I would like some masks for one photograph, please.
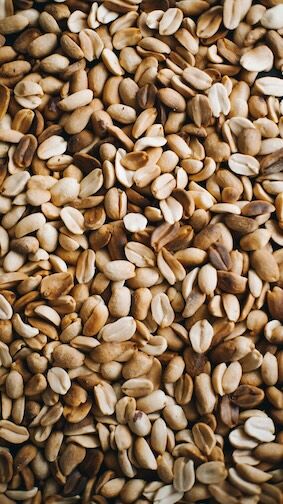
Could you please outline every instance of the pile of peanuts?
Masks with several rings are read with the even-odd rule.
[[[283,99],[283,0],[3,0],[0,5],[0,504],[182,504],[191,503],[248,504],[282,504],[283,484]]]

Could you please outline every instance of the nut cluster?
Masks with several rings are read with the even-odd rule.
[[[204,502],[224,504],[282,504],[283,469],[283,150],[283,0],[157,0],[1,0],[0,9],[0,504],[164,504]]]

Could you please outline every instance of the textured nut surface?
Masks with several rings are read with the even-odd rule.
[[[0,11],[0,502],[35,504],[182,504],[195,502],[229,504],[282,504],[283,342],[283,77],[283,0],[103,0],[91,2],[83,0],[1,0]]]

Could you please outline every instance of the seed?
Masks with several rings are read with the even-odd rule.
[[[17,425],[7,420],[1,420],[0,423],[0,437],[9,443],[16,444],[21,444],[28,440],[29,438],[29,433],[27,429],[25,427]]]
[[[70,207],[65,207],[61,210],[60,215],[62,219],[62,220],[68,229],[75,234],[79,234],[77,235],[83,234],[84,228],[84,220],[83,216],[80,211],[74,208]]]
[[[17,399],[23,395],[23,380],[22,376],[19,372],[15,371],[11,371],[8,376],[5,383],[7,396],[11,398],[12,399]]]
[[[199,422],[193,426],[192,432],[194,440],[195,443],[202,452],[208,455],[210,455],[212,451],[216,444],[216,439],[214,434],[211,428],[207,425],[201,422]]]
[[[218,461],[213,461],[202,464],[198,467],[196,471],[196,477],[201,483],[208,484],[214,484],[219,483],[224,480],[225,480],[227,476],[227,472],[223,463]]]
[[[256,84],[257,89],[262,93],[265,95],[281,96],[282,94],[282,83],[281,79],[274,77],[262,77],[264,78],[257,79]]]
[[[212,80],[207,73],[197,68],[193,67],[187,67],[183,72],[182,76],[188,84],[192,85],[194,87],[199,90],[205,90],[210,88],[212,83]]]
[[[274,425],[271,419],[267,417],[250,417],[245,423],[244,428],[246,433],[251,436],[263,442],[270,442],[274,440]]]
[[[1,293],[0,296],[0,320],[8,320],[12,318],[13,312],[12,308],[8,301],[6,299]]]
[[[233,154],[230,158],[228,163],[231,170],[235,173],[242,175],[250,176],[254,176],[258,174],[259,170],[259,165],[258,161],[254,157],[242,154]]]
[[[175,33],[177,31],[181,24],[183,18],[183,14],[181,10],[177,8],[169,8],[163,15],[160,21],[158,26],[160,35],[171,35]]]
[[[253,467],[247,464],[237,464],[236,468],[238,473],[245,479],[252,482],[253,483],[260,484],[269,480],[271,475],[255,467]]]
[[[213,329],[211,325],[205,320],[201,320],[194,324],[190,330],[189,335],[192,346],[194,351],[198,353],[203,353],[208,350],[212,341],[213,337]]]
[[[162,102],[163,103],[167,106],[172,109],[176,112],[182,112],[185,110],[186,106],[185,100],[184,100],[183,96],[176,91],[170,88],[164,88],[159,91],[159,97]]]
[[[252,260],[252,264],[255,270],[259,276],[262,280],[269,281],[273,282],[277,280],[279,276],[278,266],[273,256],[268,251],[264,249],[257,250],[253,253]]]
[[[54,156],[58,156],[62,154],[66,151],[67,146],[67,142],[61,137],[57,135],[52,135],[52,136],[42,142],[38,148],[37,153],[38,157],[43,160],[49,159]]]
[[[240,61],[242,66],[247,70],[252,71],[268,71],[272,68],[273,62],[273,55],[271,50],[266,46],[263,45],[258,47],[247,52],[242,56]]]
[[[135,269],[134,265],[127,261],[119,260],[114,260],[116,261],[111,261],[106,264],[103,271],[106,277],[113,281],[117,281],[126,280],[131,278],[135,276]]]
[[[29,23],[28,19],[24,16],[20,14],[16,14],[14,15],[8,16],[3,19],[1,19],[0,26],[0,33],[4,35],[7,35],[15,33],[24,29]]]
[[[25,217],[16,225],[15,232],[16,238],[20,238],[40,229],[45,223],[46,219],[43,214],[39,213],[35,213]]]
[[[175,405],[173,406],[166,406],[163,411],[164,418],[169,427],[173,429],[180,430],[186,428],[187,424],[187,420],[185,416],[181,406]]]
[[[148,444],[146,440],[142,437],[137,437],[134,447],[135,453],[136,458],[140,466],[141,467],[147,469],[155,470],[157,469],[157,465],[155,457]]]
[[[131,317],[122,317],[118,320],[110,324],[105,325],[101,331],[100,336],[104,341],[109,342],[119,342],[126,341],[129,339],[131,339],[136,330],[136,325],[135,320]]]
[[[250,483],[240,477],[237,472],[234,468],[230,468],[229,471],[229,478],[232,483],[241,490],[248,494],[252,495],[261,493],[261,489],[260,486],[256,485],[257,484]]]
[[[174,314],[173,310],[171,306],[167,294],[161,293],[153,297],[151,304],[152,316],[156,323],[162,327],[166,327],[170,326],[174,319]]]
[[[47,379],[50,386],[52,390],[56,393],[60,394],[65,395],[71,386],[71,381],[69,377],[69,376],[65,370],[59,367],[54,367],[49,370],[47,374]]]
[[[133,432],[137,435],[143,437],[147,436],[150,433],[151,429],[151,425],[150,421],[148,417],[144,412],[137,410],[136,410],[134,416],[129,420],[128,424],[132,432]]]
[[[174,464],[174,476],[173,485],[175,489],[180,492],[189,491],[193,487],[195,480],[194,464],[192,460],[188,460],[184,457],[179,457]]]
[[[255,456],[260,460],[264,461],[268,463],[277,463],[281,461],[282,459],[283,452],[282,447],[283,446],[278,443],[265,443],[258,445],[254,452]]]
[[[143,231],[146,227],[147,223],[147,219],[144,216],[133,213],[128,213],[123,219],[125,227],[128,231],[134,232]]]
[[[54,362],[57,366],[57,367],[61,367],[67,369],[72,369],[78,367],[82,365],[84,361],[84,355],[74,348],[68,346],[63,344],[56,347],[53,352],[53,356]]]
[[[57,206],[61,206],[74,200],[78,195],[80,191],[80,186],[76,179],[69,177],[65,177],[61,179],[51,187],[50,191],[51,195],[51,199],[52,203]]]

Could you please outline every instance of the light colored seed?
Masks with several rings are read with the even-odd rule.
[[[122,386],[122,390],[124,394],[130,397],[134,397],[137,398],[149,395],[153,390],[153,386],[152,382],[148,379],[144,378],[133,378],[124,382]]]
[[[69,30],[74,33],[78,33],[84,28],[87,26],[86,21],[87,15],[81,11],[77,10],[76,9],[69,17],[67,22]]]
[[[58,107],[65,112],[70,112],[80,107],[82,107],[88,105],[91,101],[93,97],[93,92],[89,89],[85,89],[81,91],[78,91],[70,95],[59,102],[58,103]],[[58,153],[60,154],[54,154],[56,155],[63,154],[63,152]]]
[[[241,65],[248,71],[268,71],[272,68],[273,64],[273,54],[271,50],[266,46],[262,45],[252,49],[243,54],[240,61]]]
[[[145,437],[146,436],[150,433],[151,429],[151,424],[149,419],[147,415],[143,412],[139,410],[136,410],[135,413],[130,419],[128,423],[129,427],[133,433],[134,433],[139,436]]]
[[[265,95],[278,96],[282,96],[283,92],[283,88],[282,79],[275,77],[264,77],[257,79],[255,83],[256,88],[263,94]]]
[[[193,348],[195,352],[200,353],[200,354],[206,352],[210,346],[212,341],[214,332],[213,328],[207,320],[200,320],[193,325],[190,330],[189,335],[190,340]]]
[[[259,163],[257,159],[251,156],[237,153],[238,154],[232,154],[229,159],[228,162],[230,169],[235,173],[246,176],[256,176],[259,172]]]
[[[173,224],[180,221],[182,217],[183,212],[183,208],[181,204],[174,198],[170,196],[169,197],[160,201],[160,208],[165,221],[169,224]]]
[[[54,350],[53,353],[54,364],[65,369],[73,369],[78,367],[82,365],[84,361],[84,354],[83,354],[74,348],[70,347],[67,345],[62,344],[57,346]]]
[[[253,483],[248,482],[244,479],[240,477],[236,470],[234,468],[230,468],[229,471],[229,478],[231,482],[232,483],[246,494],[251,495],[260,494],[261,490],[260,486]]]
[[[35,213],[29,215],[25,217],[19,222],[18,223],[15,228],[15,234],[16,238],[20,238],[40,229],[46,222],[46,220],[45,216],[41,213]]]
[[[244,464],[237,464],[236,468],[241,477],[253,483],[260,484],[265,482],[272,478],[272,475],[262,470],[247,464],[243,463]]]
[[[198,407],[202,414],[206,414],[212,412],[214,408],[216,399],[212,386],[211,380],[209,376],[205,373],[201,373],[196,377],[195,382],[195,392],[197,399],[198,403]]]
[[[65,207],[60,211],[60,216],[62,220],[68,229],[73,233],[79,235],[83,234],[84,230],[84,218],[80,211],[75,208],[71,207]]]
[[[218,461],[210,461],[212,462],[207,462],[199,466],[196,471],[196,477],[201,483],[208,484],[218,484],[227,478],[227,472],[225,468],[225,463]]]
[[[156,323],[161,327],[167,327],[171,325],[174,320],[174,313],[167,295],[165,293],[161,293],[154,296],[151,303],[152,316]]]
[[[275,430],[273,422],[270,418],[266,417],[251,417],[245,422],[244,427],[246,433],[252,437],[262,442],[268,442],[273,441],[275,437],[274,434],[274,430]]]
[[[17,399],[21,397],[23,395],[24,391],[24,384],[22,376],[18,371],[14,370],[12,370],[8,375],[5,384],[7,396],[12,399]]]
[[[164,88],[159,91],[159,97],[162,103],[172,109],[176,112],[184,112],[186,107],[186,103],[184,98],[180,93],[175,90],[171,88]]]
[[[236,361],[237,362],[233,362],[228,366],[223,375],[222,382],[222,386],[224,394],[230,394],[234,392],[238,387],[239,386],[242,375],[242,368],[240,363]]]
[[[134,146],[134,151],[143,151],[151,147],[160,147],[164,146],[167,142],[166,138],[159,136],[160,137],[146,136],[148,137],[143,137],[136,141],[136,142]]]
[[[21,444],[25,442],[29,439],[29,433],[26,427],[14,424],[13,422],[6,420],[0,420],[0,437],[9,443],[16,444]]]
[[[134,447],[135,456],[140,467],[147,469],[156,470],[157,466],[156,459],[149,445],[145,439],[141,437],[137,437]]]
[[[160,10],[155,10],[147,14],[146,21],[146,25],[149,28],[158,30],[159,23],[164,13],[164,11]]]
[[[116,55],[112,50],[108,48],[104,48],[101,55],[102,59],[103,62],[109,71],[114,75],[120,76],[124,74],[124,71],[120,64],[118,59]]]
[[[179,430],[184,429],[187,427],[187,423],[188,423],[183,410],[181,406],[177,405],[173,405],[171,406],[166,406],[163,411],[163,415],[166,422],[169,427],[174,430]]]
[[[113,120],[115,120],[123,124],[129,124],[133,123],[136,119],[136,110],[131,107],[126,105],[120,104],[113,104],[108,107],[107,111]]]
[[[23,322],[19,314],[14,314],[12,321],[13,325],[14,328],[19,335],[25,338],[32,338],[38,335],[39,334],[39,330],[37,328],[33,327],[30,325]]]
[[[241,211],[237,205],[226,203],[217,203],[219,204],[215,204],[210,207],[210,211],[214,212],[215,213],[230,213],[235,215],[239,215],[241,212]]]
[[[67,143],[63,138],[63,137],[57,135],[53,135],[41,143],[39,147],[38,146],[37,154],[40,159],[45,160],[46,160],[54,156],[58,156],[65,153],[65,152],[67,148]]]
[[[208,97],[213,116],[215,117],[219,117],[221,113],[228,115],[231,106],[227,91],[224,85],[220,83],[216,83],[211,86],[208,91]]]
[[[79,195],[80,191],[80,185],[77,180],[71,177],[64,177],[57,182],[53,184],[50,190],[52,203],[57,206],[61,206],[74,200]]]
[[[265,27],[266,28],[274,30],[282,29],[283,25],[282,18],[283,12],[282,5],[278,4],[271,8],[266,10],[260,20],[261,25]]]
[[[42,70],[47,73],[56,74],[60,72],[63,72],[68,67],[69,63],[69,62],[68,58],[62,55],[55,53],[43,59],[40,64]]]
[[[135,275],[135,266],[128,261],[120,260],[116,260],[114,261],[110,261],[104,265],[103,273],[104,273],[106,277],[113,281],[120,281],[129,279],[134,277]]]
[[[37,307],[36,307],[34,311],[41,317],[47,320],[52,322],[54,325],[59,326],[61,322],[60,316],[58,314],[53,308],[45,305],[41,305]]]
[[[136,266],[141,268],[148,267],[153,267],[156,263],[156,259],[154,254],[152,250],[147,246],[137,242],[128,242],[125,247],[125,254],[128,260]]]
[[[153,503],[156,504],[162,504],[160,503],[169,504],[174,504],[180,501],[181,497],[182,499],[183,492],[176,491],[173,486],[174,485],[163,485],[155,492]]]
[[[71,386],[71,381],[67,372],[63,369],[59,367],[53,367],[48,371],[47,375],[47,379],[50,386],[53,391],[61,395],[65,395],[67,393]]]
[[[10,304],[5,297],[1,294],[0,295],[0,320],[8,320],[12,318],[13,314],[13,310]]]
[[[142,231],[145,229],[147,225],[147,221],[146,217],[140,214],[134,213],[128,213],[123,219],[124,224],[127,231],[134,232]]]
[[[129,316],[130,317],[122,317],[118,320],[112,323],[105,325],[101,331],[99,335],[104,341],[111,342],[119,342],[126,341],[132,338],[136,330],[136,324],[134,318]]]
[[[188,460],[184,457],[179,457],[174,463],[174,476],[173,485],[176,491],[181,492],[186,492],[190,490],[193,486],[195,481],[195,477],[194,464],[192,460]]]
[[[104,47],[104,43],[100,37],[95,31],[88,28],[85,28],[79,32],[79,39],[81,48],[87,61],[92,61],[99,58],[101,54]]]
[[[230,432],[229,436],[229,440],[232,445],[233,446],[240,449],[246,450],[250,450],[256,447],[259,443],[256,439],[248,435],[245,431],[243,427],[239,427]]]
[[[112,386],[106,382],[95,385],[94,390],[94,394],[97,405],[103,415],[112,415],[114,412],[117,399],[115,392]]]
[[[208,455],[210,455],[214,448],[216,444],[216,438],[213,431],[212,430],[209,426],[204,423],[200,422],[199,422],[194,425],[192,430],[193,438],[194,441],[198,448],[204,453]]]
[[[183,18],[183,11],[177,8],[169,8],[163,15],[160,20],[158,27],[160,36],[161,35],[171,35],[175,33],[179,28],[182,22]]]
[[[17,195],[23,191],[27,183],[30,178],[30,173],[29,175],[28,171],[24,170],[24,171],[19,172],[7,177],[2,187],[2,195],[11,197]]]
[[[188,84],[193,86],[194,87],[198,90],[206,90],[210,88],[212,84],[212,80],[210,76],[205,72],[195,67],[187,67],[183,72],[182,76]]]
[[[223,16],[223,20],[225,27],[229,29],[233,29],[237,28],[241,21],[245,16],[249,10],[252,2],[249,0],[245,0],[239,4],[236,0],[225,0],[224,5]]]

